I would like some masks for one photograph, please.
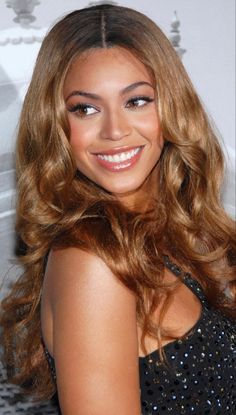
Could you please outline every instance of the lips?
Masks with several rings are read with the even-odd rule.
[[[115,149],[101,153],[94,154],[99,164],[111,171],[121,171],[126,170],[131,167],[137,162],[140,157],[141,153],[143,149],[143,146],[138,146],[140,147],[135,147],[127,149],[124,152],[124,149]]]

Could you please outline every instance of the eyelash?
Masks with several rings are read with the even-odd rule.
[[[93,105],[82,103],[84,104],[80,103],[69,107],[68,110],[68,111],[72,113],[76,113],[77,116],[81,118],[84,118],[94,114],[87,114],[85,113],[81,115],[79,112],[80,110],[84,110],[88,108],[92,108],[96,110],[96,107],[92,106]],[[146,96],[137,96],[128,100],[126,107],[129,108],[128,105],[129,104],[131,103],[134,104],[136,100],[137,101],[145,101],[145,103],[141,105],[134,105],[133,109],[137,109],[141,108],[154,101],[154,98],[153,98]]]
[[[153,98],[146,96],[136,96],[138,97],[134,97],[129,100],[128,101],[126,105],[131,102],[134,103],[134,102],[139,100],[144,101],[145,101],[145,104],[141,105],[140,107],[142,107],[149,103],[153,102],[154,100]],[[138,105],[137,108],[139,108],[139,107]]]

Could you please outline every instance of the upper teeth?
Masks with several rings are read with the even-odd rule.
[[[96,156],[101,159],[112,163],[123,162],[132,158],[133,157],[140,151],[141,147],[136,148],[128,152],[123,152],[118,154],[110,155],[105,155],[99,154]]]

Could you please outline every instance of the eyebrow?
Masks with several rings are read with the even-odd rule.
[[[70,97],[75,96],[81,96],[89,98],[96,100],[100,100],[101,98],[102,97],[98,95],[93,93],[87,92],[80,90],[75,90],[69,94],[66,99],[66,102]],[[133,90],[138,87],[143,85],[147,85],[151,87],[154,91],[155,87],[150,83],[145,81],[139,81],[127,86],[121,91],[121,95],[125,95],[124,94]]]

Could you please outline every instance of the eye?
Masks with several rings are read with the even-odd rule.
[[[129,100],[128,101],[126,105],[127,108],[137,108],[142,107],[148,104],[149,103],[154,101],[154,99],[150,97],[146,96],[137,96],[139,97],[134,97]]]
[[[83,118],[87,117],[88,116],[92,115],[98,112],[98,110],[94,107],[88,104],[77,104],[73,106],[70,106],[68,109],[69,112],[75,113],[78,117]]]

